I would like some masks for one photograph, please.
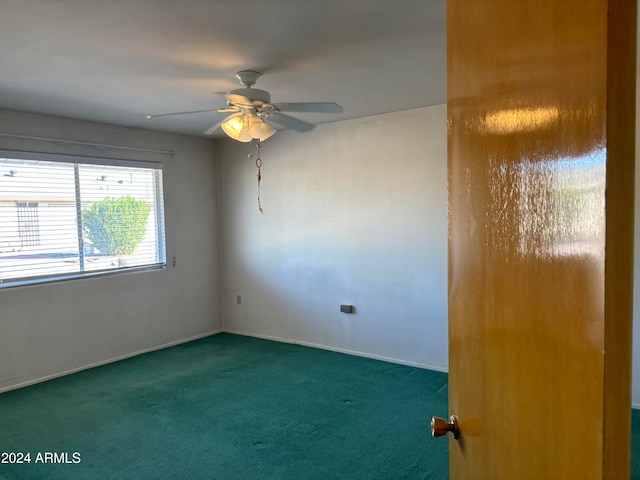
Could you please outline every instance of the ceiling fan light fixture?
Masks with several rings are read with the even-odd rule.
[[[239,114],[232,117],[221,124],[222,130],[230,137],[235,140],[242,142],[249,142],[253,139],[249,131],[249,127],[246,115]]]
[[[263,141],[275,134],[277,130],[272,126],[266,122],[261,118],[257,116],[250,116],[249,119],[249,131],[252,138],[257,139]]]
[[[306,132],[312,129],[315,125],[290,116],[282,112],[333,113],[340,113],[344,110],[339,104],[332,102],[315,102],[271,103],[271,97],[268,91],[252,88],[262,74],[252,70],[242,70],[235,74],[244,88],[231,90],[226,93],[227,106],[222,108],[148,115],[147,118],[151,118],[196,113],[215,112],[232,114],[204,131],[204,135],[211,135],[220,128],[232,139],[242,142],[249,142],[254,139],[262,141],[268,139],[278,131],[271,123],[277,124],[279,128],[286,128],[301,132]],[[269,118],[269,122],[265,122],[265,118]]]

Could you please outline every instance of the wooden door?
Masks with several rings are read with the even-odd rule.
[[[450,440],[450,478],[455,479],[550,479],[629,478],[634,145],[636,2],[619,0],[447,0],[449,216],[449,409],[458,418],[462,437]]]

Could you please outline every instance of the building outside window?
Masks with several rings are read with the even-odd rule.
[[[22,246],[36,246],[40,244],[39,234],[38,213],[38,202],[17,202],[18,228]]]

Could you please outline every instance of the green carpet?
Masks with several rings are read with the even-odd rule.
[[[21,479],[222,479],[226,480],[273,479],[279,480],[332,479],[426,479],[447,478],[447,440],[430,438],[430,415],[447,416],[446,374],[304,347],[226,334],[221,334],[0,395],[0,451],[31,452],[31,464],[0,465],[0,473],[6,480]],[[37,452],[67,452],[70,462],[74,452],[80,453],[80,464],[35,464]]]
[[[448,479],[447,439],[431,439],[429,423],[431,415],[447,416],[447,378],[446,374],[309,348],[234,335],[220,334],[0,395],[0,452],[30,452],[31,464],[0,464],[0,480],[31,479],[83,479],[275,480]],[[640,411],[633,411],[634,428],[632,443],[633,479],[640,479]],[[44,461],[46,453],[69,462],[79,459],[79,463],[45,463],[35,461],[39,453]]]

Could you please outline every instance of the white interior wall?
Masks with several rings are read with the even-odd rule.
[[[220,307],[220,292],[215,151],[214,142],[205,139],[30,115],[0,111],[0,132],[160,150],[173,150],[175,155],[148,155],[142,152],[102,149],[0,137],[0,149],[9,149],[139,159],[150,156],[163,161],[168,265],[166,270],[115,275],[25,287],[0,289],[0,391],[5,390],[162,346],[177,343],[221,330]]]
[[[444,370],[447,366],[447,229],[446,109],[445,105],[322,125],[305,134],[282,130],[262,144],[262,215],[257,211],[255,157],[247,158],[249,146],[229,140],[219,141],[223,286],[224,330],[311,345]],[[340,304],[354,304],[356,314],[339,313]],[[240,295],[242,304],[237,306],[236,295]]]
[[[0,290],[0,390],[221,330],[217,208],[217,187],[220,199],[224,325],[230,331],[314,345],[443,370],[447,368],[446,243],[446,110],[445,105],[325,125],[303,135],[284,130],[263,144],[262,216],[256,209],[255,156],[247,159],[248,145],[227,140],[219,142],[220,178],[216,178],[213,142],[209,140],[0,111],[0,131],[4,132],[176,151],[175,157],[165,159],[165,194],[169,267],[163,272],[152,272]],[[0,148],[96,155],[96,150],[0,138]],[[633,402],[640,405],[640,311],[634,310]],[[349,315],[338,312],[339,303],[355,304],[356,314]],[[635,282],[634,299],[640,299],[640,281]],[[640,255],[635,256],[636,279],[640,271]],[[640,227],[640,206],[636,210],[636,232]],[[640,186],[640,168],[636,170],[636,184]],[[636,251],[640,251],[640,235],[636,235]],[[236,295],[242,295],[242,305],[236,305]]]
[[[447,249],[446,107],[442,105],[364,119],[321,125],[309,133],[280,132],[265,142],[262,149],[263,169],[262,201],[264,216],[256,210],[256,171],[253,159],[247,159],[248,145],[226,140],[219,144],[220,174],[223,294],[223,316],[226,330],[250,335],[285,340],[443,370],[447,368]],[[636,307],[634,315],[633,403],[640,406],[640,313]],[[340,303],[355,304],[356,314],[350,316],[337,311]],[[640,255],[635,255],[635,278],[640,278]],[[635,301],[640,300],[640,280],[635,283]],[[636,231],[640,230],[640,205],[636,210]],[[636,251],[640,251],[640,235],[636,235]],[[236,295],[242,295],[242,305],[236,305]],[[640,187],[640,167],[636,183]]]

